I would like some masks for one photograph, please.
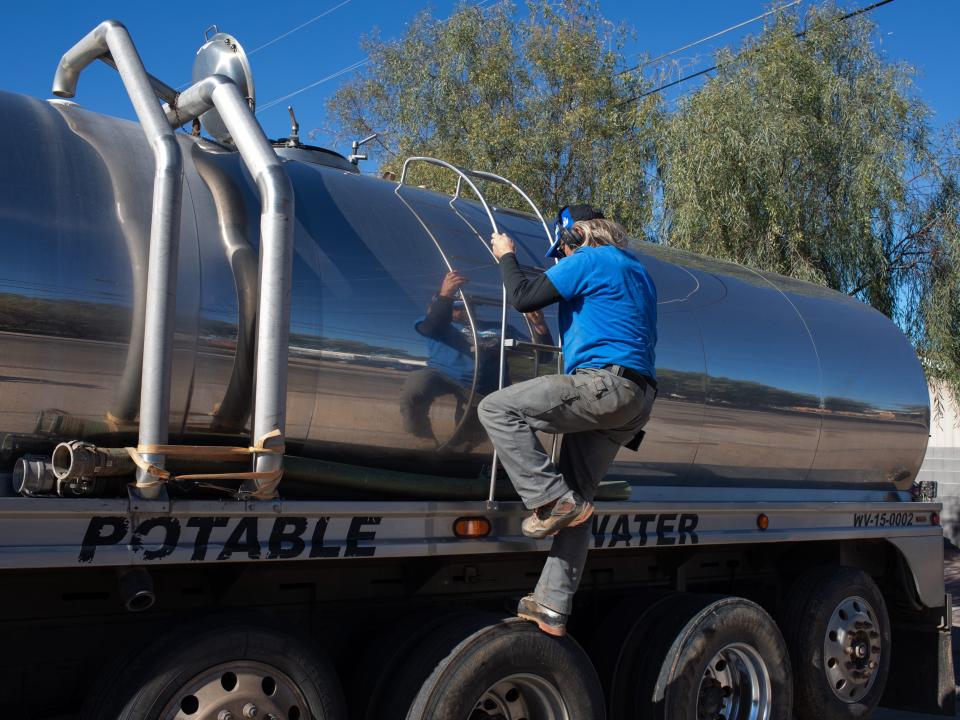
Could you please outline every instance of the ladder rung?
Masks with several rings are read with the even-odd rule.
[[[551,352],[561,352],[562,348],[558,346],[519,340],[509,338],[504,340],[504,347],[509,349],[518,350],[529,350]]]

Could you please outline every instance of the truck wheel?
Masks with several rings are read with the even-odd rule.
[[[797,702],[796,715],[798,720],[844,720],[869,717],[883,694],[890,663],[890,624],[884,599],[874,581],[859,569],[848,567],[815,568],[796,580],[791,589],[784,613],[783,625],[794,670]]]
[[[595,667],[605,696],[609,702],[612,692],[612,684],[622,662],[630,664],[640,650],[646,648],[646,635],[650,632],[645,618],[658,610],[663,602],[670,602],[678,597],[676,591],[664,589],[653,589],[635,593],[625,598],[610,611],[591,636],[588,652]],[[632,638],[628,630],[635,627],[644,628]],[[608,706],[608,718],[617,715]]]
[[[348,691],[348,704],[351,716],[364,720],[380,720],[386,716],[384,696],[393,691],[393,679],[402,669],[412,653],[428,633],[438,626],[452,622],[455,618],[467,615],[464,611],[453,611],[439,615],[435,609],[416,612],[402,618],[388,629],[382,627],[369,642],[360,660],[356,663],[357,667]]]
[[[268,627],[238,624],[210,628],[208,623],[206,629],[193,624],[143,649],[120,673],[102,684],[102,691],[88,702],[84,714],[86,718],[126,720],[213,720],[225,718],[283,718],[287,720],[344,720],[346,716],[338,680],[332,668],[323,657],[300,641],[284,632]]]
[[[411,720],[566,720],[604,720],[602,693],[594,670],[583,650],[569,637],[558,639],[547,636],[530,623],[515,618],[503,619],[496,616],[475,615],[471,618],[461,618],[431,632],[412,654],[405,670],[396,679],[396,688],[408,690],[407,696],[397,695],[398,702],[384,718]]]
[[[792,680],[786,646],[774,622],[762,608],[749,600],[733,597],[687,595],[659,604],[641,618],[628,634],[611,689],[611,717],[631,717],[643,720],[709,719],[740,720],[790,720],[792,708]]]

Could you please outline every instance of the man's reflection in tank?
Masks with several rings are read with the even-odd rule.
[[[462,273],[452,270],[445,275],[438,292],[432,298],[425,316],[416,322],[415,329],[427,340],[427,367],[410,373],[405,381],[400,406],[405,430],[417,437],[437,441],[430,419],[430,408],[437,399],[450,395],[456,402],[454,424],[460,424],[465,412],[468,416],[454,439],[459,449],[469,449],[487,438],[477,417],[476,405],[484,396],[497,389],[500,352],[500,322],[485,322],[475,318],[476,348],[474,344],[474,332],[462,300],[458,298],[461,288],[469,281]],[[552,338],[540,311],[526,315],[537,342],[552,344]],[[523,340],[522,334],[508,324],[507,336]],[[510,385],[509,366],[504,367],[504,386]],[[475,361],[477,365],[475,390],[471,399]]]

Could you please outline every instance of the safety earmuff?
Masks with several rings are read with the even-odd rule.
[[[584,241],[581,231],[574,227],[567,228],[565,227],[561,229],[561,241],[563,244],[575,249],[581,246]]]
[[[561,259],[564,255],[560,245],[565,245],[574,249],[579,247],[584,243],[584,238],[574,228],[574,222],[568,205],[559,211],[557,219],[554,225],[554,241],[546,256]]]

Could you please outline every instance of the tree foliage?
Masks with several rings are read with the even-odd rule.
[[[619,46],[627,31],[603,21],[595,1],[567,0],[560,4],[539,0],[530,0],[526,19],[515,20],[516,8],[507,1],[483,10],[463,2],[449,19],[436,19],[426,10],[415,17],[402,40],[388,44],[375,35],[362,42],[370,58],[369,71],[339,89],[329,106],[341,136],[381,132],[377,157],[382,169],[397,172],[404,159],[412,155],[432,155],[469,168],[498,172],[519,184],[547,212],[570,202],[592,202],[609,210],[638,233],[649,220],[653,193],[646,171],[651,166],[656,103],[626,103],[639,87],[636,76],[616,74],[623,61]],[[450,173],[420,169],[416,180],[441,189],[453,189]],[[516,200],[498,196],[494,188],[492,197],[516,204]]]
[[[663,182],[663,239],[669,244],[823,284],[860,298],[895,319],[913,339],[930,375],[960,386],[958,238],[958,187],[955,149],[934,144],[928,124],[928,108],[915,96],[911,67],[886,62],[875,48],[875,26],[862,16],[840,21],[837,7],[823,6],[808,11],[804,33],[797,35],[797,16],[784,12],[758,36],[748,39],[738,54],[721,53],[717,75],[679,105],[658,140],[658,160]]]

